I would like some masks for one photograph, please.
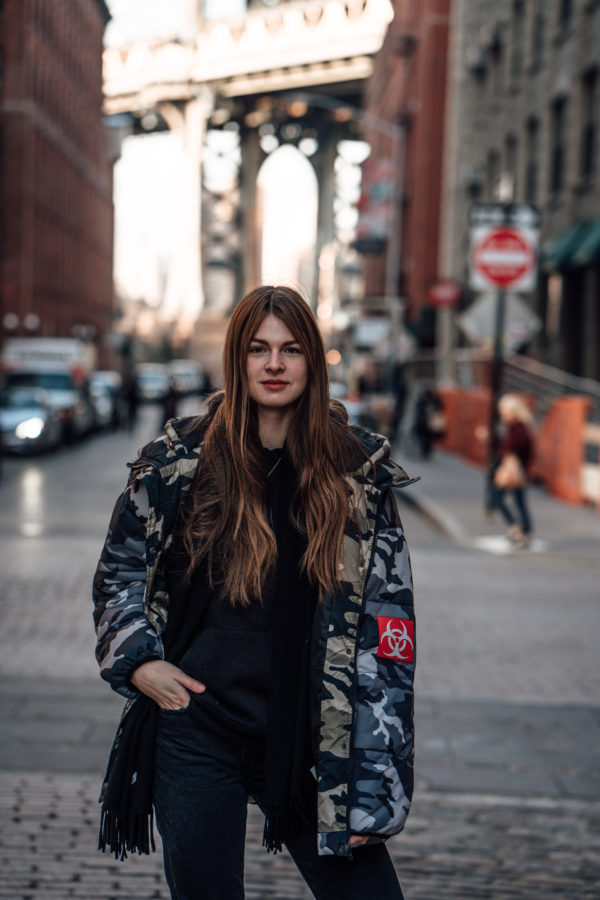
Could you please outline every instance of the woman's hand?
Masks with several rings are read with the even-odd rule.
[[[160,708],[174,710],[184,708],[189,704],[190,700],[189,690],[195,693],[203,693],[206,689],[205,685],[188,675],[176,666],[162,660],[153,660],[142,664],[134,670],[131,679],[133,685],[156,702]]]
[[[366,844],[369,839],[369,836],[352,835],[349,840],[349,844],[351,847],[358,846],[362,846]]]

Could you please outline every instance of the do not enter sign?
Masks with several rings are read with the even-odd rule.
[[[473,264],[483,277],[497,287],[507,288],[520,281],[525,276],[530,274],[536,263],[536,255],[535,250],[531,245],[518,231],[508,228],[492,229],[473,249]]]
[[[529,229],[506,226],[492,227],[480,227],[473,228],[471,250],[471,268],[470,286],[477,291],[500,289],[525,292],[534,290],[536,281],[537,249],[536,235],[529,232]]]

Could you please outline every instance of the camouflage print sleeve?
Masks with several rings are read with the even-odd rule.
[[[389,489],[383,502],[377,529],[373,561],[365,588],[366,596],[359,628],[359,644],[357,661],[358,699],[355,727],[350,822],[352,833],[386,836],[398,833],[403,827],[409,810],[413,787],[413,683],[415,663],[415,627],[411,568],[409,554],[393,492]]]
[[[163,648],[161,639],[146,617],[144,610],[144,599],[146,580],[146,527],[148,515],[148,495],[142,483],[130,482],[116,503],[93,583],[94,617],[97,635],[96,657],[100,666],[101,675],[115,691],[131,699],[139,693],[131,686],[129,678],[135,668],[145,661],[163,658]]]

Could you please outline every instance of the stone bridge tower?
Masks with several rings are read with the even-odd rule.
[[[393,15],[391,0],[249,0],[238,18],[222,19],[209,17],[210,3],[190,0],[196,32],[183,39],[147,41],[106,49],[104,57],[105,107],[106,114],[128,113],[134,119],[134,130],[170,129],[183,133],[186,173],[185,224],[177,264],[185,275],[187,317],[210,313],[203,291],[207,264],[227,265],[234,274],[236,298],[259,279],[259,229],[256,217],[256,179],[268,147],[286,142],[298,146],[311,137],[318,148],[311,157],[319,185],[316,257],[333,236],[334,165],[339,139],[360,137],[361,129],[357,109],[361,104],[362,85],[372,72],[374,55],[379,51]],[[235,231],[226,241],[211,239],[211,199],[203,188],[202,172],[207,133],[220,128],[238,134],[240,164],[236,196]],[[223,11],[236,2],[217,6]]]

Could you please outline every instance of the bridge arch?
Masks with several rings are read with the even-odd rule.
[[[268,155],[260,167],[257,180],[259,199],[259,224],[261,228],[261,280],[265,283],[291,283],[296,285],[309,297],[313,296],[315,285],[314,259],[317,234],[318,186],[315,170],[303,153],[294,146],[289,144],[281,146]]]

